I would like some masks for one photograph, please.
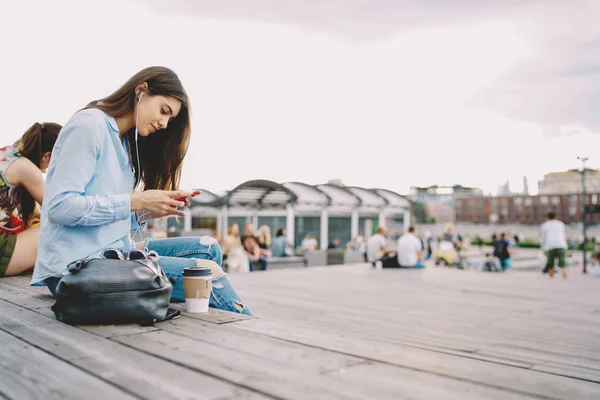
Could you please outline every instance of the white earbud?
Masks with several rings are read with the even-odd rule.
[[[135,135],[135,139],[137,142],[138,136],[138,110],[136,107],[136,118]],[[141,92],[138,98],[138,106],[142,99],[144,92]]]

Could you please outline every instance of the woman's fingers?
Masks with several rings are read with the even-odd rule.
[[[182,198],[187,198],[198,192],[187,191],[179,190],[177,191],[166,191],[165,193],[170,197],[175,199]]]
[[[172,198],[168,197],[164,200],[164,204],[168,205],[166,206],[174,207],[176,208],[185,206],[186,203],[183,201],[176,200]]]

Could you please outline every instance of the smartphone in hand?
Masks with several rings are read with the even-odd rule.
[[[190,197],[194,197],[200,194],[201,193],[200,190],[194,190],[191,195]],[[178,197],[173,200],[182,201],[186,201],[188,197]]]

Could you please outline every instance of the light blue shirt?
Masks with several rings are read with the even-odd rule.
[[[275,257],[281,257],[286,255],[285,250],[286,250],[287,242],[287,237],[285,236],[281,236],[274,238],[272,241],[271,247],[272,255]]]
[[[137,228],[135,214],[130,211],[130,194],[134,189],[135,179],[128,153],[128,142],[120,140],[118,127],[114,118],[97,109],[88,109],[75,113],[61,131],[54,147],[46,179],[46,186],[41,214],[41,225],[38,254],[32,278],[32,285],[51,277],[61,277],[70,262],[96,254],[106,247],[117,247],[128,251],[131,246],[129,233],[134,223]]]

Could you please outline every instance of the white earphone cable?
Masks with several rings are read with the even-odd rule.
[[[139,117],[138,119],[139,113],[138,114],[139,105],[140,103],[143,95],[143,91],[139,96],[138,105],[136,108],[136,117],[135,136],[136,156],[137,160],[136,171],[136,178],[135,187],[133,188],[137,187],[141,178],[140,163],[139,155],[138,138],[138,125]]]

